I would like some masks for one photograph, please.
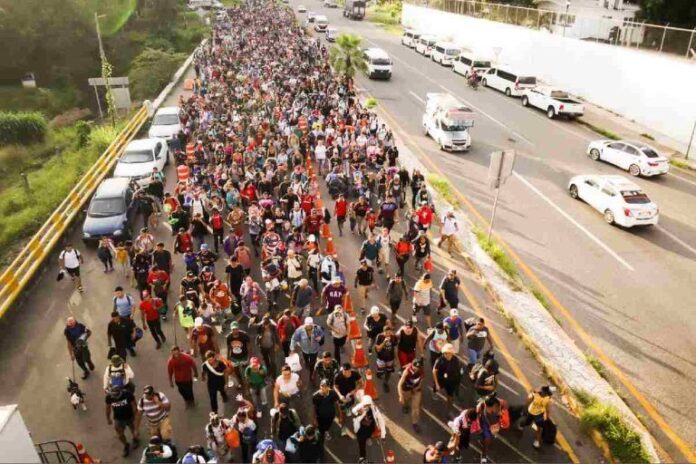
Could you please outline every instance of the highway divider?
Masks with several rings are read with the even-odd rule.
[[[146,101],[141,108],[137,110],[122,130],[103,153],[78,182],[63,201],[34,235],[0,276],[0,319],[9,310],[34,277],[70,225],[80,213],[103,179],[107,178],[127,144],[136,136],[149,118],[164,101],[192,63],[197,47],[172,77],[172,80],[152,103]]]

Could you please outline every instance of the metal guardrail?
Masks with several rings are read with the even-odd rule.
[[[91,197],[99,184],[110,172],[127,144],[137,134],[148,118],[148,110],[143,106],[134,115],[105,151],[78,182],[65,199],[56,209],[2,274],[0,278],[0,318],[4,315],[34,276],[68,227]]]

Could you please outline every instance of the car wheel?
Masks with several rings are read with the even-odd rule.
[[[427,137],[429,136],[429,132],[428,131],[427,126],[424,125],[423,128],[424,135]]]
[[[569,193],[571,197],[572,198],[577,200],[578,198],[579,200],[578,190],[577,186],[575,184],[571,184],[569,188]]]
[[[628,171],[632,176],[636,177],[640,176],[641,172],[639,165],[633,164],[629,167]]]
[[[510,88],[506,88],[505,93],[506,96],[511,97],[511,90]]]
[[[523,96],[521,101],[522,105],[522,106],[527,107],[528,105],[528,98],[525,96]]]
[[[615,220],[613,212],[609,209],[608,209],[604,211],[604,220],[609,224],[614,224]]]
[[[595,161],[599,161],[600,159],[600,152],[598,149],[594,148],[590,150],[589,155],[590,158]]]
[[[487,87],[487,81],[484,77],[481,82],[481,84],[485,87]]]
[[[440,150],[442,151],[446,151],[446,149],[443,143],[440,143]]]
[[[550,119],[554,119],[556,114],[555,111],[556,110],[552,107],[549,107],[547,110],[547,117]]]

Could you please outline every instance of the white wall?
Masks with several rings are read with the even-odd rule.
[[[498,62],[507,64],[525,73],[534,75],[546,82],[559,86],[596,104],[620,114],[669,137],[682,144],[685,151],[696,117],[696,63],[666,55],[562,37],[545,32],[426,8],[404,3],[402,17],[403,25],[422,31],[434,31],[479,54],[495,58],[495,51],[499,50]]]

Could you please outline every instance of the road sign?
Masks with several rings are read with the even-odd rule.
[[[505,150],[491,153],[488,175],[488,184],[491,189],[497,189],[504,184],[507,179],[512,173],[514,165],[516,154],[515,150]]]
[[[506,181],[513,171],[515,158],[515,150],[508,150],[498,151],[492,153],[489,167],[488,178],[489,187],[496,190],[492,211],[488,232],[488,240],[490,241],[500,192],[500,188]]]

